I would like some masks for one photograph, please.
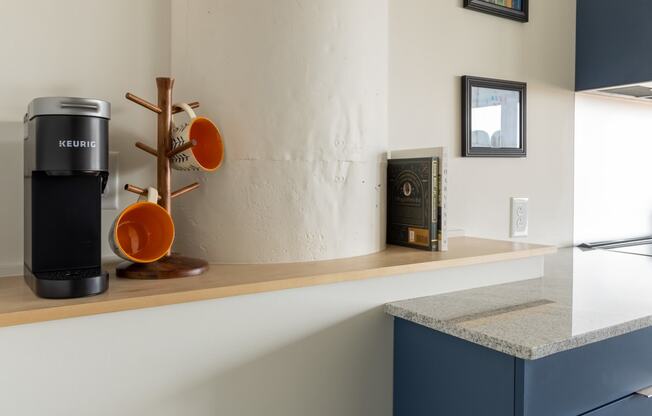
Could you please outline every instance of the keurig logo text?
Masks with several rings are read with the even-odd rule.
[[[59,142],[58,146],[61,148],[96,148],[96,144],[98,144],[94,141],[86,140],[59,140]]]

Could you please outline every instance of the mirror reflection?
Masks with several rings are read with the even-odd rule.
[[[521,148],[520,130],[520,92],[508,90],[479,87],[473,87],[471,92],[472,106],[471,141],[473,147],[490,148]]]

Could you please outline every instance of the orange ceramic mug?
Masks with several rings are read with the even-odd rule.
[[[183,109],[189,120],[182,123],[176,120],[171,133],[171,147],[173,150],[193,140],[196,141],[196,145],[189,149],[176,155],[171,158],[171,167],[177,170],[194,171],[204,170],[205,171],[216,171],[221,165],[224,158],[224,146],[221,134],[217,126],[209,119],[205,117],[197,116],[191,107],[185,103],[179,103],[174,106]]]
[[[109,234],[109,243],[114,253],[123,259],[138,263],[150,263],[158,260],[168,253],[174,240],[175,230],[173,221],[169,213],[157,203],[159,194],[155,188],[149,187],[147,195],[147,201],[140,201],[127,207],[114,221]]]

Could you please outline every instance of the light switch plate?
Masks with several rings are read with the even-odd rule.
[[[107,185],[101,199],[102,209],[107,210],[118,210],[118,184],[119,180],[118,175],[118,152],[111,151],[109,154],[109,173]]]
[[[511,200],[511,216],[510,237],[528,237],[529,219],[529,209],[528,205],[529,201],[528,198],[516,198],[514,196]]]

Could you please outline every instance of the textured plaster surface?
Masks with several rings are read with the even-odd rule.
[[[253,263],[270,261],[322,259],[362,255],[383,249],[384,233],[384,189],[382,179],[385,164],[374,162],[323,161],[313,162],[302,161],[228,160],[222,171],[214,175],[197,175],[202,186],[174,208],[174,216],[177,229],[176,250],[205,258],[213,262],[234,263]],[[192,174],[185,174],[178,181],[180,186],[186,176],[189,181]]]
[[[223,132],[227,157],[222,168],[213,174],[176,175],[178,185],[193,180],[200,180],[203,190],[176,201],[177,249],[219,263],[245,262],[254,263],[315,260],[368,254],[384,248],[385,152],[387,148],[387,82],[388,6],[386,0],[282,0],[266,2],[255,1],[200,0],[172,2],[172,69],[177,79],[176,99],[198,99],[202,104],[200,112],[216,121]]]

